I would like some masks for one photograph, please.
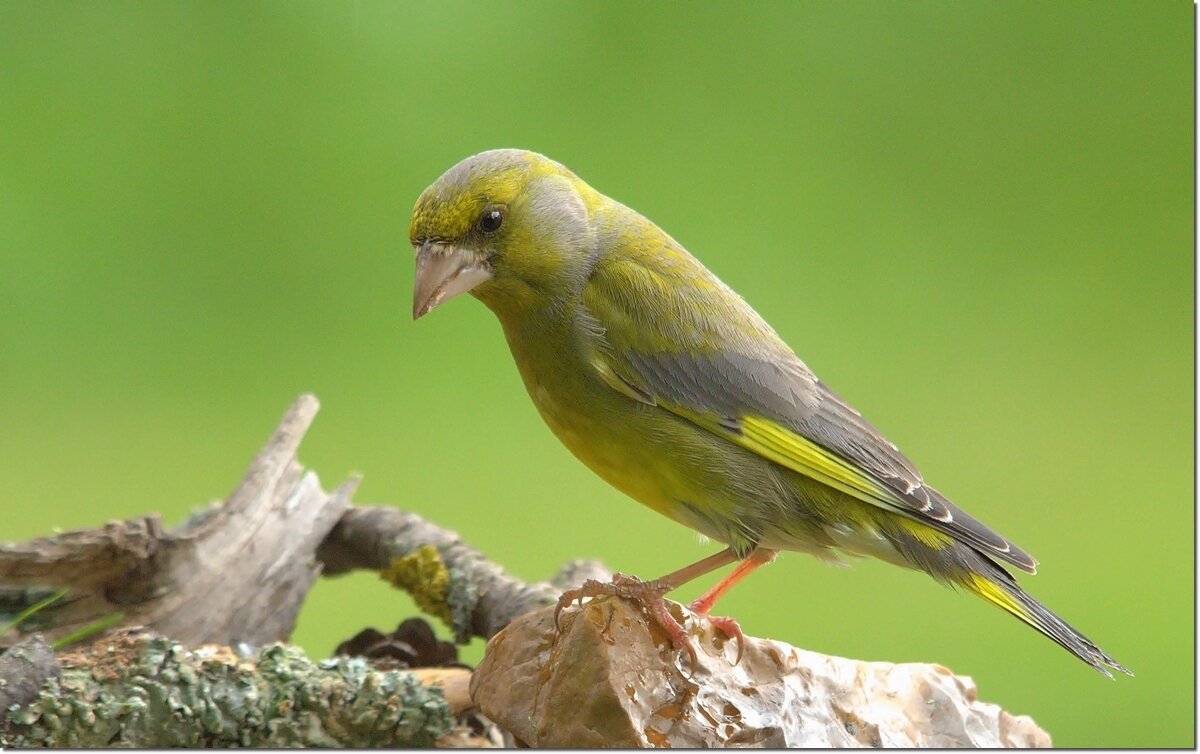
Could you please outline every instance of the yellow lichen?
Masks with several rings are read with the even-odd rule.
[[[446,597],[450,579],[450,575],[436,547],[429,545],[425,545],[404,556],[393,559],[387,568],[380,572],[381,578],[393,586],[409,593],[421,610],[450,624],[452,619],[450,608]]]

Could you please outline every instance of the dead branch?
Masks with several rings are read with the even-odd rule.
[[[226,647],[207,646],[191,650],[163,637],[136,631],[121,632],[60,658],[64,667],[61,677],[49,679],[31,703],[0,718],[0,746],[107,747],[163,748],[168,747],[406,747],[431,745],[453,730],[453,713],[441,690],[425,684],[412,672],[375,670],[359,657],[313,664],[298,648],[273,643],[253,661],[242,660]]]
[[[607,579],[612,575],[603,565],[590,561],[573,561],[565,564],[549,582],[526,582],[516,579],[477,550],[464,543],[456,533],[437,526],[412,513],[386,507],[353,507],[345,514],[320,547],[316,556],[325,563],[325,575],[337,575],[357,568],[385,572],[391,582],[411,592],[425,611],[445,619],[461,643],[476,635],[488,639],[524,612],[553,603],[564,589],[581,584],[588,578]]]
[[[19,610],[35,596],[67,587],[67,598],[33,616],[16,630],[41,630],[50,642],[113,616],[119,616],[118,626],[141,625],[190,645],[205,643],[263,645],[288,638],[305,595],[321,571],[312,554],[348,507],[358,479],[348,480],[329,494],[323,491],[315,473],[306,471],[296,460],[296,451],[319,406],[315,397],[303,394],[286,413],[281,423],[228,500],[197,515],[175,531],[166,531],[158,514],[109,524],[99,529],[73,532],[0,547],[0,606],[12,605]],[[13,642],[15,635],[0,636],[0,644]]]

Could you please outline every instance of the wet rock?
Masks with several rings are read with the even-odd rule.
[[[696,662],[674,648],[663,631],[648,619],[641,605],[607,596],[561,612],[561,633],[554,628],[554,607],[527,613],[491,639],[484,660],[472,676],[471,694],[483,713],[520,742],[535,747],[699,747],[722,746],[783,747],[1049,747],[1051,738],[1028,717],[1014,716],[995,705],[979,702],[974,682],[937,665],[864,662],[812,653],[775,641],[747,637],[741,661],[735,665],[737,646],[702,618],[686,613],[686,626],[697,650]],[[671,604],[678,617],[685,617],[684,608]]]

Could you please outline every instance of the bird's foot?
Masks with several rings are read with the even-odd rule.
[[[697,662],[696,650],[685,627],[670,611],[663,596],[671,589],[659,581],[646,581],[616,573],[611,582],[588,580],[581,587],[564,592],[560,597],[556,607],[554,620],[556,628],[560,630],[559,617],[562,609],[575,602],[582,607],[583,599],[602,596],[615,596],[639,603],[644,606],[651,619],[665,632],[674,647],[689,654],[693,668]],[[734,664],[740,662],[744,645],[744,635],[736,620],[730,617],[710,616],[706,612],[709,606],[698,600],[689,606],[690,610],[705,617],[713,626],[738,644],[738,654]]]
[[[687,652],[694,666],[697,660],[696,652],[683,625],[669,612],[664,595],[672,588],[657,580],[646,581],[616,573],[611,582],[602,582],[588,579],[581,587],[564,592],[557,603],[554,620],[556,628],[560,630],[559,617],[561,610],[575,601],[582,608],[583,599],[602,596],[615,596],[641,604],[646,610],[651,619],[666,633],[671,642],[677,649]]]
[[[739,664],[742,658],[745,644],[745,636],[737,620],[731,617],[721,616],[712,616],[698,609],[695,602],[688,606],[692,611],[705,616],[712,625],[729,639],[736,641],[738,649],[733,665]]]

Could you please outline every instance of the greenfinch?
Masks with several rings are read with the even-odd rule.
[[[635,211],[599,193],[559,163],[533,152],[506,149],[480,153],[453,166],[418,197],[409,233],[416,260],[413,313],[415,319],[467,291],[497,315],[527,391],[544,421],[575,456],[611,485],[654,510],[727,546],[724,551],[648,583],[618,575],[611,584],[591,583],[564,596],[564,600],[609,592],[642,598],[674,639],[683,645],[687,638],[661,597],[683,583],[737,560],[740,565],[690,607],[704,615],[730,586],[784,549],[836,562],[841,554],[876,557],[974,593],[1043,633],[1101,673],[1127,669],[1021,589],[1005,566],[1034,573],[1035,558],[959,508],[927,483],[909,459],[810,370],[750,306],[664,231]],[[726,633],[741,635],[734,620],[712,617]]]

